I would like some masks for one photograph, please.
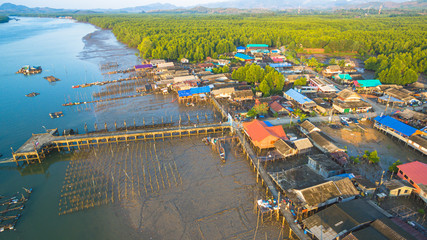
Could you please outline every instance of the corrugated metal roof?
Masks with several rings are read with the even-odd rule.
[[[234,57],[237,58],[243,59],[246,60],[253,60],[254,58],[245,54],[241,53],[236,53]]]
[[[182,90],[178,91],[178,95],[179,97],[183,97],[190,96],[195,94],[208,93],[210,92],[210,88],[209,86],[205,86],[203,87],[191,88],[186,90]]]
[[[241,46],[237,47],[238,50],[245,49],[247,49],[243,46]]]
[[[408,163],[399,165],[397,167],[413,181],[417,184],[427,184],[427,164],[422,163],[418,161]]]
[[[417,131],[417,129],[412,127],[389,116],[377,116],[374,120],[381,124],[393,129],[396,131],[401,133],[407,136],[411,136],[413,134]]]
[[[249,48],[252,47],[269,47],[269,45],[265,44],[249,44],[245,47]]]
[[[285,62],[281,63],[270,63],[269,66],[275,68],[286,67],[290,67],[293,65],[290,63]]]
[[[293,89],[289,89],[285,94],[293,99],[299,103],[302,104],[309,102],[312,102],[312,100],[298,92]]]
[[[358,80],[354,81],[355,85],[357,86],[355,87],[375,87],[381,85],[382,85],[380,81],[381,80],[373,79],[371,80]]]

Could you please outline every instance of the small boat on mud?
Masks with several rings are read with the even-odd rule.
[[[61,111],[59,112],[49,113],[50,117],[53,119],[54,118],[58,118],[63,116],[63,112]]]
[[[221,143],[219,143],[219,154],[222,161],[224,164],[226,161],[226,157],[225,150]]]
[[[72,88],[80,88],[80,85],[72,85]]]
[[[40,95],[40,93],[35,92],[31,92],[31,93],[24,95],[27,97],[34,97]]]

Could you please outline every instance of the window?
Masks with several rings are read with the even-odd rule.
[[[405,190],[404,193],[407,193],[408,191],[409,190]]]
[[[402,174],[403,174],[402,170],[399,170],[399,173]]]
[[[408,176],[406,175],[403,176],[405,177],[403,178],[408,179]]]
[[[414,182],[411,180],[410,181],[410,182],[413,186]]]

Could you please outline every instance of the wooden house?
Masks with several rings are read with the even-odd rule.
[[[248,90],[244,90],[236,91],[232,94],[232,97],[234,101],[238,101],[253,100],[254,96],[253,91],[249,89]]]
[[[396,179],[392,179],[392,180],[385,181],[383,184],[382,189],[388,196],[392,197],[403,196],[407,196],[411,195],[411,194],[414,189],[414,188],[407,183],[400,181]]]

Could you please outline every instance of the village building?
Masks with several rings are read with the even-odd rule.
[[[333,76],[333,75],[342,73],[341,68],[340,66],[336,65],[331,65],[325,68],[322,72],[324,76],[329,77]]]
[[[287,143],[283,139],[279,139],[274,143],[274,147],[275,147],[277,152],[278,152],[283,156],[281,157],[286,158],[297,154],[298,152],[297,150],[293,148]]]
[[[248,44],[246,47],[246,51],[257,50],[267,50],[269,46],[270,45],[264,44]]]
[[[315,102],[302,94],[298,92],[293,89],[289,89],[288,91],[284,92],[284,97],[288,100],[290,100],[296,103],[298,107],[302,109],[303,111],[307,111],[308,112],[316,106]]]
[[[145,64],[143,65],[135,65],[134,68],[136,72],[145,71],[145,70],[153,68],[153,65],[151,64]]]
[[[404,101],[401,100],[388,95],[384,95],[380,97],[377,100],[378,103],[385,104],[383,105],[389,104],[393,106],[404,106],[406,105]]]
[[[334,93],[338,92],[338,90],[334,85],[326,83],[326,82],[318,78],[310,78],[309,81],[309,85],[315,87],[316,87],[318,92],[327,93]]]
[[[232,94],[235,93],[235,89],[234,87],[230,87],[228,88],[223,88],[212,90],[211,95],[213,95],[214,98],[231,98]]]
[[[312,132],[316,131],[320,132],[321,130],[318,128],[308,120],[305,120],[304,122],[298,125],[300,131],[305,134],[308,134]]]
[[[186,90],[182,90],[178,91],[178,100],[181,104],[181,102],[190,101],[195,101],[206,100],[207,94],[210,93],[210,89],[209,86],[204,86],[206,87],[201,87],[191,88]]]
[[[299,190],[295,189],[293,190],[297,195],[298,199],[302,202],[298,204],[308,211],[314,210],[324,206],[339,202],[344,202],[352,200],[359,195],[359,191],[355,187],[349,178],[345,178],[335,181],[330,181]]]
[[[372,107],[369,103],[362,101],[360,96],[356,93],[348,89],[343,90],[337,94],[337,98],[335,99],[334,100],[333,104],[333,108],[340,113],[362,112],[366,112],[373,108]]]
[[[212,82],[226,82],[224,81],[229,80],[227,76],[224,74],[209,74],[211,75],[206,75],[201,77],[202,82],[203,81]]]
[[[390,88],[386,90],[385,89],[384,94],[393,97],[402,101],[407,105],[421,104],[421,102],[414,97],[409,94],[407,90],[406,92],[405,89],[400,89]]]
[[[283,62],[279,62],[277,63],[270,63],[269,66],[279,71],[285,69],[285,68],[289,68],[293,66],[292,65],[291,63]]]
[[[253,122],[243,122],[243,128],[247,136],[250,138],[253,145],[261,150],[261,149],[265,149],[274,148],[274,144],[278,139],[288,140],[285,132],[282,126],[276,126],[268,127],[264,122],[256,120],[251,121]]]
[[[332,104],[331,104],[328,102],[327,102],[321,98],[314,98],[313,100],[316,104],[315,111],[320,114],[331,114],[333,110]]]
[[[414,187],[416,193],[420,193],[421,189],[419,185],[427,185],[427,164],[418,161],[414,161],[409,163],[403,164],[397,166],[398,170],[397,176],[406,181]]]
[[[232,97],[234,101],[238,101],[253,100],[254,96],[253,91],[249,89],[248,90],[244,90],[236,91],[232,94]]]
[[[367,179],[362,177],[357,177],[352,179],[352,180],[355,184],[355,186],[364,194],[362,195],[367,195],[374,194],[375,191],[377,186],[373,183]]]
[[[190,61],[186,58],[183,58],[179,61],[183,64],[188,64],[189,62]]]
[[[343,238],[341,240],[366,240],[364,239],[376,240],[391,239],[389,240],[400,239],[410,240],[421,239],[427,239],[424,235],[398,217],[390,218],[386,217],[373,221],[367,228],[366,226],[359,229],[353,231]]]
[[[246,62],[254,61],[254,57],[252,57],[248,55],[241,53],[236,53],[234,56],[235,59]]]
[[[340,165],[339,165],[328,157],[327,155],[323,154],[317,154],[313,155],[309,155],[308,158],[308,166],[317,173],[325,178],[327,178],[343,173],[343,170]]]
[[[305,229],[307,229],[309,234],[313,238],[326,240],[341,239],[349,233],[363,228],[368,224],[373,222],[376,220],[390,217],[392,216],[372,202],[361,199],[357,199],[351,201],[335,204],[307,218],[302,221]],[[364,239],[375,239],[369,237]],[[353,238],[349,238],[348,240],[353,240]],[[379,238],[383,240],[388,238]]]
[[[164,62],[166,63],[161,63],[157,64],[157,68],[159,69],[163,69],[165,68],[169,69],[170,68],[174,68],[175,66],[173,62]]]
[[[273,101],[269,103],[269,106],[270,110],[273,114],[284,115],[289,115],[290,113],[288,109],[287,109],[278,102],[277,101]]]
[[[325,182],[324,178],[309,167],[305,164],[300,166],[299,166],[277,172],[269,172],[270,177],[275,181],[278,186],[288,193],[292,193],[292,189],[303,189],[320,184]],[[300,202],[295,194],[293,200],[294,202]]]
[[[162,64],[167,62],[163,59],[153,59],[149,61],[149,63],[156,67],[158,64]]]
[[[303,139],[298,139],[293,141],[293,142],[295,146],[298,151],[298,154],[303,154],[308,153],[312,150],[313,146],[311,142],[308,138],[301,138]]]
[[[351,82],[352,81],[352,77],[348,74],[337,74],[331,77],[333,78],[333,79],[339,83],[343,84],[347,84]]]
[[[238,48],[237,46],[237,52],[240,53],[244,53],[246,50],[247,49],[243,46],[239,46]]]
[[[353,81],[354,86],[356,91],[358,92],[362,92],[366,93],[368,92],[372,92],[376,91],[377,87],[381,85],[382,85],[380,81],[376,79],[371,79],[373,80],[357,80]]]
[[[427,126],[427,114],[422,113],[414,111],[410,109],[407,108],[402,111],[397,111],[394,115],[393,117],[397,118],[401,121],[405,123],[413,126],[423,128],[421,127]]]
[[[388,196],[393,197],[403,196],[407,196],[411,195],[411,194],[414,189],[409,183],[395,179],[391,179],[393,180],[388,180],[384,182],[381,188]]]

